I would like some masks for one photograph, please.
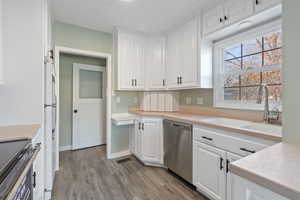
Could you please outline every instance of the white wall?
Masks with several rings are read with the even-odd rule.
[[[284,141],[296,143],[300,143],[299,121],[300,111],[300,92],[299,88],[300,82],[299,75],[300,77],[300,61],[299,57],[300,37],[300,25],[299,16],[300,0],[283,0],[283,26],[284,48],[284,61],[283,70],[284,86],[283,109],[283,127]]]
[[[0,125],[28,124],[37,123],[41,124],[43,115],[43,38],[43,15],[42,11],[43,5],[43,1],[39,0],[22,1],[16,0],[3,0],[3,26],[4,74],[5,84],[0,86]]]

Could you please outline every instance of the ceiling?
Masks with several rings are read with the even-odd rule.
[[[202,8],[209,6],[222,0],[52,0],[53,4],[53,12],[55,20],[88,28],[108,32],[112,32],[114,25],[132,30],[141,31],[148,33],[159,33],[167,31],[179,24],[182,23]]]

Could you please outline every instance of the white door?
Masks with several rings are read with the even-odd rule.
[[[225,15],[226,17],[225,24],[230,24],[240,20],[244,19],[249,16],[253,14],[254,10],[253,4],[253,0],[238,0],[240,1],[232,0],[227,0],[224,5]]]
[[[189,22],[183,27],[182,34],[183,34],[182,43],[181,58],[183,59],[183,63],[180,67],[180,72],[181,82],[180,87],[194,87],[198,85],[198,64],[197,60],[198,54],[197,56],[198,48],[198,21],[197,19],[193,19],[193,20]]]
[[[73,133],[72,135],[73,139],[72,150],[91,147],[100,145],[105,144],[105,112],[106,114],[105,105],[105,90],[106,76],[105,67],[73,63]]]
[[[193,181],[195,186],[201,191],[205,193],[213,199],[216,200],[226,200],[226,171],[225,167],[226,157],[226,152],[208,145],[198,142],[194,142],[193,149],[194,147],[193,154]]]
[[[179,76],[179,72],[178,72],[180,64],[180,52],[179,54],[180,49],[180,45],[181,41],[180,33],[179,30],[168,35],[167,42],[167,55],[166,59],[167,63],[166,67],[166,71],[167,87],[172,89],[174,88],[178,88],[179,80],[178,81]]]
[[[166,84],[165,75],[165,41],[166,43],[165,38],[161,37],[152,37],[148,39],[146,47],[145,67],[146,73],[145,77],[147,81],[147,89],[152,90],[158,90],[165,89]]]
[[[203,30],[204,36],[217,30],[223,27],[224,25],[224,14],[223,5],[219,5],[214,8],[204,13],[203,18]]]
[[[255,11],[258,12],[265,10],[265,9],[270,8],[279,4],[283,1],[279,0],[253,0],[255,4]]]
[[[233,178],[233,174],[229,171],[228,166],[230,163],[238,160],[242,158],[243,157],[235,154],[229,153],[227,153],[227,167],[226,165],[227,169],[226,168],[227,172],[227,200],[241,200],[239,199],[235,199],[233,195],[233,187],[235,179]]]
[[[162,164],[162,139],[161,120],[159,119],[144,119],[141,126],[142,132],[142,153],[143,161],[155,163]]]

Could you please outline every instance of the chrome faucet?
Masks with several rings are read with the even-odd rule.
[[[273,111],[270,111],[269,106],[269,91],[266,83],[262,83],[260,86],[257,98],[257,104],[261,104],[263,99],[263,96],[265,96],[264,107],[264,113],[263,118],[266,123],[270,123],[271,120],[275,120],[278,121],[279,119],[279,114],[280,114],[279,110],[275,108]]]

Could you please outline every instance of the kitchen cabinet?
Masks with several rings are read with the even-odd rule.
[[[163,90],[166,88],[166,84],[165,73],[166,68],[165,64],[166,64],[165,60],[166,46],[166,41],[165,37],[149,36],[146,41],[145,60],[145,73],[146,85],[146,89],[151,91],[156,90]]]
[[[206,35],[210,33],[214,32],[222,28],[225,26],[233,23],[243,19],[253,14],[253,0],[227,0],[225,2],[210,10],[209,10],[203,14],[203,34]]]
[[[229,166],[229,164],[242,158],[243,157],[232,153],[227,153],[226,167],[227,173],[227,200],[241,200],[239,199],[235,199],[233,193],[234,187],[233,187],[235,184],[235,179],[233,177],[234,175],[230,172],[228,168]]]
[[[40,150],[33,163],[32,179],[33,183],[33,200],[43,200],[44,198],[44,153],[45,155],[44,146],[43,135],[41,132],[37,134],[37,135],[34,139],[33,137],[32,144],[34,148],[36,145],[40,145]]]
[[[194,167],[193,174],[193,184],[199,189],[207,195],[215,200],[222,200],[226,199],[226,191],[224,186],[226,185],[226,169],[225,165],[226,159],[226,152],[222,150],[212,147],[197,141],[193,142],[193,163]]]
[[[3,63],[4,65],[3,60],[3,40],[2,36],[3,38],[2,25],[2,19],[3,21],[2,17],[3,17],[2,15],[4,14],[1,14],[0,17],[0,85],[4,83],[3,67]],[[0,13],[3,13],[2,10],[2,0],[0,2]]]
[[[232,198],[229,200],[288,200],[287,198],[273,192],[256,184],[238,176],[233,174],[231,178],[235,181],[233,183]]]
[[[182,26],[168,35],[167,44],[167,66],[166,70],[167,76],[167,87],[170,89],[174,89],[199,87],[198,51],[199,33],[199,19],[195,18]]]
[[[281,0],[253,0],[255,5],[255,12],[259,12],[264,10],[275,6],[281,4]]]
[[[114,30],[114,52],[115,56],[114,60],[115,68],[118,70],[116,71],[117,77],[117,90],[143,90],[144,88],[144,38],[137,33],[132,33],[127,31],[119,30]]]
[[[135,142],[134,155],[147,165],[161,166],[163,163],[163,141],[162,120],[159,118],[148,118],[142,117],[135,120],[135,131],[133,131],[135,135]]]

